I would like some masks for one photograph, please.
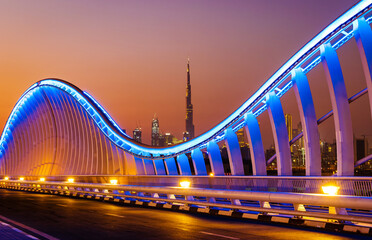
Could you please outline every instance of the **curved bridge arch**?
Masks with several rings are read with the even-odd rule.
[[[228,117],[212,129],[196,138],[181,144],[165,148],[156,148],[136,143],[129,136],[124,133],[101,106],[90,95],[71,84],[61,80],[53,79],[45,79],[31,86],[21,97],[14,108],[5,126],[1,137],[0,160],[0,170],[2,175],[40,175],[129,174],[143,174],[163,172],[169,174],[178,172],[192,174],[183,159],[184,154],[205,149],[210,156],[216,156],[211,161],[212,169],[221,173],[221,162],[215,147],[209,147],[220,141],[225,141],[228,148],[231,169],[234,175],[242,175],[241,153],[234,133],[247,125],[247,116],[258,116],[267,109],[269,109],[273,127],[278,135],[275,135],[278,142],[277,153],[288,151],[288,136],[283,135],[283,122],[282,111],[278,111],[280,104],[280,99],[297,81],[291,80],[291,75],[300,68],[302,73],[306,74],[319,63],[327,64],[328,50],[322,50],[326,44],[331,49],[335,50],[351,39],[356,33],[359,39],[368,30],[358,30],[358,25],[352,25],[355,21],[370,22],[371,0],[360,2],[328,26],[302,48],[291,58],[250,97],[247,101]],[[288,154],[282,156],[278,154],[278,175],[291,175]],[[262,170],[253,169],[259,174],[264,174],[262,164],[262,153],[257,153],[251,149],[251,154],[255,160],[255,165]],[[255,143],[260,148],[260,138],[251,135],[250,141]],[[340,167],[340,175],[350,175],[350,165],[344,172]],[[257,132],[257,125],[252,123],[253,129],[245,128],[249,136],[250,131]],[[362,57],[367,58],[367,67],[371,53],[364,51]],[[368,49],[369,44],[364,42],[359,45],[363,50]],[[160,165],[155,162],[164,159],[165,166]],[[196,167],[196,163],[201,164],[201,159],[193,159]],[[308,174],[319,175],[319,169]],[[317,162],[312,168],[321,168]],[[191,154],[200,158],[201,154]]]

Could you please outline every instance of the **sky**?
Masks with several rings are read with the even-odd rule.
[[[29,86],[43,78],[57,78],[66,80],[91,94],[109,113],[119,125],[131,135],[136,126],[142,127],[144,143],[150,143],[151,122],[155,112],[159,119],[160,128],[163,133],[170,132],[181,139],[185,124],[186,62],[190,57],[192,93],[192,102],[194,106],[194,120],[196,136],[206,132],[233,112],[246,100],[287,60],[312,38],[330,23],[358,1],[352,0],[314,0],[310,1],[294,0],[187,0],[138,0],[134,1],[118,0],[61,0],[0,0],[0,127],[4,125],[16,101]],[[340,54],[341,63],[346,69],[344,73],[350,96],[366,87],[362,74],[354,74],[361,69],[354,41],[347,44]],[[329,97],[319,97],[328,94],[321,67],[317,67],[309,74],[318,118],[331,109]],[[366,96],[352,108],[353,124],[357,135],[371,135],[369,106]],[[289,94],[282,99],[285,113],[294,113],[294,127],[299,120],[293,96]],[[321,137],[333,141],[332,120],[320,127]],[[272,144],[271,129],[267,126],[263,131],[265,145]],[[259,119],[261,126],[268,122],[268,116],[264,114]]]

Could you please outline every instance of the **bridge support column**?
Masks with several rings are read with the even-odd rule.
[[[299,109],[303,133],[305,152],[306,176],[321,176],[321,164],[320,141],[317,122],[312,95],[308,81],[306,76],[301,69],[296,69],[292,71],[292,80],[294,84],[294,89],[298,107]]]
[[[164,161],[162,160],[153,160],[155,168],[156,175],[166,175],[166,169],[165,171]]]
[[[145,170],[145,174],[148,175],[155,175],[155,172],[153,162],[152,160],[144,159],[143,159]]]
[[[183,154],[178,156],[177,157],[177,163],[179,167],[180,171],[180,175],[192,175],[191,172],[190,166],[188,158],[185,154]]]
[[[348,99],[342,71],[336,51],[332,48],[330,44],[325,44],[320,47],[321,59],[325,72],[330,94],[334,116],[335,129],[336,135],[337,157],[337,176],[350,176],[354,175],[354,160],[353,141],[353,137],[351,117]]]
[[[257,175],[262,176],[267,175],[266,168],[266,163],[264,149],[260,130],[258,122],[256,118],[252,113],[248,113],[245,117],[245,123],[244,130],[249,142],[251,158],[253,174],[255,176]]]
[[[222,159],[220,150],[218,144],[214,141],[212,141],[207,144],[207,149],[209,160],[211,165],[211,169],[214,175],[216,176],[220,175],[224,175],[224,171]]]
[[[166,169],[167,175],[178,175],[178,172],[175,160],[174,158],[169,158],[164,160]]]
[[[354,35],[356,40],[360,55],[364,72],[365,77],[367,85],[369,98],[369,103],[371,110],[371,117],[372,115],[372,80],[371,76],[372,72],[372,31],[369,25],[363,17],[354,21],[353,25],[354,31]]]
[[[231,128],[228,128],[225,132],[225,142],[227,149],[229,160],[232,175],[244,175],[244,170],[241,153],[240,147],[237,136]]]
[[[270,92],[267,97],[268,110],[271,124],[273,132],[276,154],[277,158],[277,170],[279,176],[288,176],[292,175],[292,168],[291,155],[289,143],[288,134],[286,126],[285,119],[281,103],[279,97],[277,97],[275,92]]]
[[[193,151],[192,149],[191,155],[194,166],[195,171],[195,175],[207,175],[207,171],[206,168],[203,154],[200,149],[194,149]]]

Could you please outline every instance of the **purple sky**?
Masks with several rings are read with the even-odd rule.
[[[271,76],[283,63],[326,26],[357,2],[353,0],[318,0],[306,1],[292,0],[268,1],[264,0],[224,1],[217,0],[203,1],[103,1],[92,0],[56,1],[45,0],[23,1],[1,0],[0,5],[0,67],[0,125],[3,126],[18,98],[32,84],[41,79],[51,77],[64,79],[87,91],[101,103],[122,128],[131,133],[138,123],[142,126],[145,143],[149,143],[151,121],[154,114],[159,116],[161,132],[172,132],[180,139],[185,126],[186,59],[190,56],[192,92],[192,101],[194,105],[194,120],[197,135],[209,130],[235,110]],[[342,61],[349,96],[366,87],[353,39],[339,54]],[[309,75],[318,117],[328,112],[331,108],[322,70],[319,66]],[[367,96],[351,108],[356,135],[371,134],[371,123]],[[284,111],[294,114],[294,126],[299,120],[292,94],[283,98]],[[320,128],[322,138],[333,141],[332,120]],[[271,144],[270,128],[263,129],[265,146]],[[262,126],[268,122],[265,113],[259,120]]]

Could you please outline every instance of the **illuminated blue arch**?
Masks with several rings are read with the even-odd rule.
[[[192,150],[206,148],[207,143],[212,140],[218,142],[224,139],[225,130],[231,128],[236,131],[245,125],[244,115],[250,112],[257,116],[267,109],[266,100],[266,95],[273,91],[279,98],[291,88],[293,84],[290,80],[291,71],[296,68],[302,68],[305,74],[321,62],[320,58],[319,48],[321,44],[327,43],[331,43],[332,47],[336,49],[353,37],[353,30],[348,30],[355,19],[363,16],[367,16],[371,9],[372,0],[366,0],[357,4],[341,16],[328,26],[302,48],[292,57],[260,87],[248,100],[229,116],[216,126],[210,130],[192,140],[174,146],[162,148],[156,148],[149,146],[136,143],[125,133],[120,128],[116,123],[95,99],[86,92],[82,91],[73,85],[64,81],[55,79],[48,79],[42,80],[31,86],[21,97],[12,111],[1,136],[1,154],[5,152],[9,134],[12,130],[12,122],[16,121],[18,109],[22,108],[23,103],[32,97],[34,92],[41,87],[47,86],[57,88],[65,92],[75,99],[85,110],[89,114],[100,129],[114,144],[127,152],[139,157],[149,159],[162,159],[172,157],[191,152]],[[371,19],[367,17],[369,23]]]

